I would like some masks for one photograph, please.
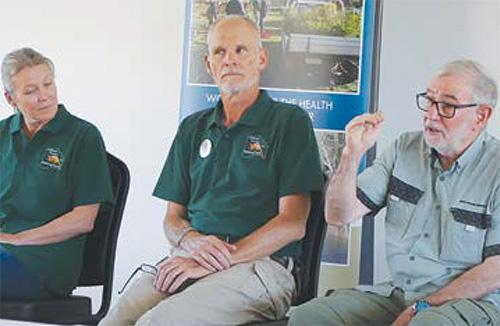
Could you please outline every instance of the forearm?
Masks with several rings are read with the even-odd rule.
[[[304,222],[300,221],[292,221],[288,220],[282,216],[278,215],[276,217],[260,228],[246,237],[242,239],[235,244],[237,249],[232,254],[232,264],[252,261],[272,254],[293,241],[299,240],[304,237],[306,227]]]
[[[356,194],[357,174],[359,166],[363,153],[358,153],[352,152],[345,148],[342,153],[339,165],[336,171],[330,180],[327,189],[325,199],[325,213],[327,224],[344,225],[350,223],[359,216],[355,216],[355,208],[357,200]]]
[[[232,264],[252,261],[272,254],[288,244],[294,241],[302,239],[305,235],[307,222],[311,204],[309,195],[301,194],[299,195],[291,195],[280,199],[280,212],[268,222],[258,229],[236,243],[236,249],[232,254]]]
[[[93,230],[95,220],[99,208],[99,204],[91,204],[93,205],[88,205],[76,207],[71,211],[39,227],[23,231],[12,235],[11,243],[18,246],[25,245],[43,245],[61,242],[79,235],[90,232]]]
[[[186,235],[185,230],[191,226],[187,216],[187,208],[177,203],[169,202],[166,216],[164,220],[163,226],[165,235],[170,244],[177,246],[180,238]]]
[[[426,298],[431,305],[440,305],[451,300],[456,299],[468,298],[473,299],[478,299],[500,288],[500,256],[495,256],[487,259],[481,264],[469,270],[445,287]]]

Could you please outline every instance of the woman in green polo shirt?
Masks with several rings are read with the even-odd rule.
[[[7,54],[2,62],[1,75],[7,102],[14,108],[15,114],[0,122],[0,299],[42,299],[68,295],[77,284],[82,263],[85,234],[92,231],[100,205],[112,202],[113,198],[105,148],[99,131],[91,124],[70,114],[58,101],[52,61],[30,48],[23,48]]]

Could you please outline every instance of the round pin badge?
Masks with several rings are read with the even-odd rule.
[[[205,139],[201,144],[199,149],[199,153],[201,158],[205,158],[210,154],[212,147],[212,143],[210,139]]]

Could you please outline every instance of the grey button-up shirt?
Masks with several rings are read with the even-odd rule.
[[[402,135],[367,169],[358,177],[358,197],[369,209],[376,210],[386,206],[387,210],[385,223],[387,259],[393,282],[378,285],[370,290],[387,296],[395,286],[403,289],[408,303],[437,291],[469,269],[483,262],[486,257],[500,254],[500,141],[483,132],[448,170],[443,170],[435,152],[425,142],[422,132],[411,132]],[[500,290],[483,297],[500,308]]]

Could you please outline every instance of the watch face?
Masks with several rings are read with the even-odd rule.
[[[417,300],[413,306],[414,314],[418,314],[417,313],[426,309],[430,307],[430,305],[428,301],[426,300]]]

